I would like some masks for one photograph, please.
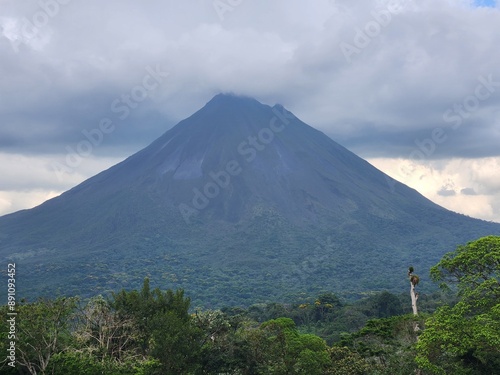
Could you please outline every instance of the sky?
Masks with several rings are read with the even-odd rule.
[[[0,215],[32,207],[67,190],[139,150],[222,91],[251,96],[266,104],[280,103],[305,122],[318,129],[396,179],[412,187],[443,207],[474,217],[500,222],[500,15],[500,5],[493,1],[447,0],[318,0],[307,3],[296,0],[152,0],[141,2],[129,0],[44,0],[36,1],[0,0]]]

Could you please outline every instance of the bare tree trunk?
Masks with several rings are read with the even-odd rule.
[[[411,298],[412,302],[412,307],[413,313],[416,317],[418,315],[417,304],[418,297],[418,293],[416,292],[415,291],[415,287],[414,282],[410,281],[411,286],[410,289]],[[416,339],[418,342],[418,333],[420,329],[419,326],[418,322],[415,322],[413,328],[416,335]]]
[[[411,297],[413,314],[418,316],[417,303],[418,298],[418,294],[415,290],[415,287],[418,285],[419,281],[419,277],[413,273],[414,269],[413,267],[409,267],[408,271],[408,275],[410,283],[410,293]]]
[[[415,292],[415,286],[411,279],[410,280],[410,290],[412,305],[413,314],[416,315],[418,315],[417,304],[418,297],[418,293]]]
[[[412,304],[412,308],[414,316],[418,316],[417,302],[418,298],[418,294],[415,290],[415,288],[418,284],[419,282],[419,278],[417,275],[413,274],[413,267],[409,267],[408,271],[408,275],[410,283],[410,292]],[[417,342],[418,340],[418,332],[420,329],[417,322],[415,322],[414,325],[414,330],[417,335]]]
[[[415,287],[419,282],[419,277],[413,273],[413,267],[409,267],[408,271],[408,275],[410,283],[410,292],[413,312],[414,316],[418,315],[417,303],[418,297],[418,292],[415,291]],[[415,333],[416,338],[417,342],[419,338],[418,333],[420,329],[418,322],[414,322],[413,329]],[[422,373],[421,369],[416,369],[415,372],[416,375],[421,375]]]

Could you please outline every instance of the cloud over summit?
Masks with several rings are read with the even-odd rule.
[[[481,164],[491,166],[487,159],[500,157],[500,66],[499,35],[500,9],[492,2],[432,0],[369,1],[325,0],[309,3],[281,0],[270,3],[261,1],[222,2],[228,6],[221,16],[212,0],[134,2],[130,0],[101,2],[97,1],[44,0],[39,2],[22,2],[7,0],[2,2],[0,21],[0,97],[0,153],[60,160],[82,140],[82,131],[97,128],[101,119],[108,117],[115,121],[115,130],[94,149],[89,159],[124,157],[146,145],[180,120],[199,108],[218,92],[233,92],[254,97],[266,103],[281,103],[306,122],[316,127],[363,157],[371,159],[408,159],[415,163],[430,163],[457,159],[484,160]],[[149,90],[124,119],[117,118],[111,105],[142,84],[148,68],[157,65],[170,75],[154,90]],[[478,194],[499,191],[497,186],[475,188]],[[489,91],[476,90],[482,79],[490,81]],[[346,57],[344,45],[354,46],[355,51]],[[35,188],[38,182],[34,179],[25,188]],[[498,176],[498,170],[488,168],[488,172]],[[11,165],[13,173],[22,166]]]

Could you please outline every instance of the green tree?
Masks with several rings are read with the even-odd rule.
[[[50,369],[49,373],[52,375],[94,375],[98,374],[115,375],[150,375],[158,373],[157,371],[160,367],[160,362],[154,359],[128,360],[119,362],[110,357],[106,357],[100,360],[88,352],[76,349],[57,353],[53,357],[50,364]]]
[[[416,354],[414,348],[416,341],[414,330],[415,323],[423,321],[422,316],[407,315],[395,316],[388,318],[369,320],[361,330],[355,333],[347,335],[343,335],[341,342],[337,345],[345,347],[358,354],[365,360],[365,363],[370,365],[368,374],[406,375],[414,373],[417,368],[414,359]],[[365,369],[360,362],[347,353],[341,351],[340,354],[344,353],[348,361],[355,361],[352,370],[357,369],[356,371]],[[344,365],[344,356],[336,357],[334,363],[341,367]],[[345,365],[347,369],[351,368],[347,361]],[[352,372],[346,372],[347,375]]]
[[[196,327],[189,312],[190,299],[184,297],[184,290],[178,290],[174,293],[171,289],[164,292],[158,288],[151,290],[149,284],[149,279],[145,278],[142,291],[122,291],[113,295],[111,305],[117,312],[120,319],[131,319],[135,328],[134,340],[130,340],[130,345],[137,347],[144,356],[151,356],[158,359],[161,363],[161,370],[163,374],[174,374],[187,373],[197,368],[202,342],[202,331]]]
[[[259,329],[265,334],[261,337],[264,342],[259,345],[264,350],[259,374],[324,374],[330,363],[328,352],[328,348],[324,340],[314,335],[308,334],[300,334],[291,318],[279,318],[263,323]]]
[[[426,323],[426,327],[417,345],[418,355],[416,359],[420,366],[434,374],[494,374],[500,366],[500,237],[488,236],[458,247],[454,252],[446,254],[438,264],[431,269],[431,276],[434,280],[443,282],[443,287],[448,287],[447,282],[457,285],[460,301],[453,307],[446,306],[439,309]]]
[[[77,314],[76,326],[73,333],[75,340],[75,346],[81,351],[86,352],[94,358],[94,361],[100,361],[105,362],[109,359],[116,362],[121,363],[129,359],[140,358],[144,359],[135,347],[129,344],[136,340],[138,334],[136,324],[132,318],[121,315],[111,307],[111,303],[100,295],[90,299]]]
[[[234,373],[238,369],[244,367],[242,352],[249,347],[238,333],[243,320],[241,315],[228,316],[220,311],[208,311],[197,311],[193,317],[194,324],[204,333],[202,334],[201,357],[200,361],[201,367],[200,374]]]
[[[365,315],[372,318],[387,318],[393,316],[400,315],[404,314],[404,310],[401,303],[400,299],[395,295],[386,291],[376,294],[361,302],[361,306],[364,306],[363,310],[362,310]]]
[[[34,375],[39,374],[46,374],[51,360],[54,355],[68,346],[70,339],[70,325],[75,312],[78,299],[61,297],[54,300],[41,299],[33,303],[24,303],[17,306],[18,314],[16,318],[17,337],[16,344],[16,359],[21,371],[26,371],[30,374]]]
[[[332,364],[327,374],[336,375],[366,375],[373,371],[373,367],[368,364],[360,355],[356,353],[351,351],[346,347],[332,347],[329,351],[330,356]]]
[[[335,294],[331,293],[321,293],[318,297],[314,303],[314,319],[317,321],[328,321],[332,320],[336,311],[342,307],[342,304],[340,300]]]

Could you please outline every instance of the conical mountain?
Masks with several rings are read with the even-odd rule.
[[[19,286],[25,296],[51,295],[55,293],[88,295],[137,286],[149,275],[153,283],[163,288],[183,288],[200,304],[218,306],[281,299],[303,292],[310,293],[328,290],[341,294],[357,293],[368,290],[401,290],[406,286],[405,271],[410,263],[425,277],[428,270],[446,252],[454,249],[456,245],[486,235],[500,233],[500,224],[484,222],[451,212],[431,202],[412,189],[395,181],[334,141],[301,121],[280,105],[267,106],[251,98],[219,94],[200,110],[171,129],[143,150],[61,195],[35,208],[0,217],[0,256],[6,261],[15,261],[24,275]]]

